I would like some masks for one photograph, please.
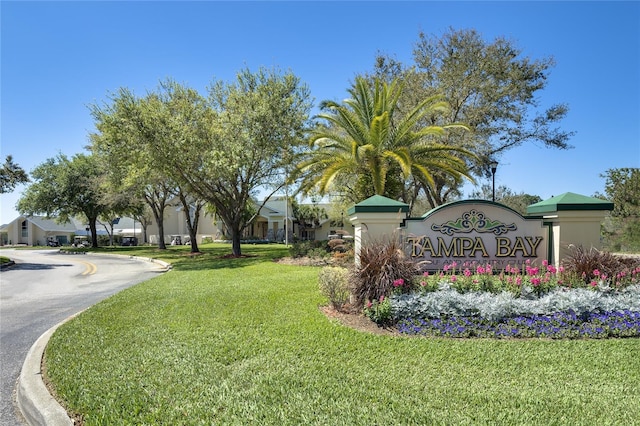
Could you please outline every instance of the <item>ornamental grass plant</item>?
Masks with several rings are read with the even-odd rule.
[[[376,302],[382,302],[384,298],[390,295],[397,286],[396,284],[400,279],[404,283],[410,284],[419,271],[419,266],[406,256],[398,239],[385,239],[378,241],[374,241],[362,246],[359,255],[359,264],[354,268],[352,292],[355,306],[361,308],[368,304]]]

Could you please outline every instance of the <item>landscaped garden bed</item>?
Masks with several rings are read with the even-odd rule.
[[[379,243],[363,250],[360,267],[354,269],[349,277],[339,277],[336,271],[326,268],[320,276],[321,291],[329,298],[336,309],[346,306],[347,297],[351,298],[367,317],[378,325],[403,335],[467,338],[551,338],[555,339],[640,337],[640,262],[633,258],[623,258],[595,250],[574,249],[573,254],[559,268],[544,261],[539,264],[528,260],[518,267],[509,265],[501,269],[490,263],[469,262],[462,264],[455,262],[445,265],[441,271],[416,274],[417,266],[404,257],[395,243]],[[336,292],[336,288],[343,288],[343,293]]]

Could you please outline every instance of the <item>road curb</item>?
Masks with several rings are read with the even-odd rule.
[[[76,314],[59,323],[48,330],[39,337],[29,350],[22,367],[17,384],[16,399],[18,407],[20,411],[29,425],[66,426],[73,426],[73,422],[69,417],[65,409],[51,396],[42,379],[42,360],[46,346],[50,338],[58,327],[77,315]]]
[[[154,263],[160,265],[167,271],[172,269],[172,264],[158,259],[153,258],[122,254],[98,253],[86,252],[87,255],[92,255],[99,256],[103,255],[108,256],[119,257],[123,258],[132,259]]]
[[[73,422],[64,409],[49,392],[44,383],[42,375],[42,362],[45,350],[49,340],[58,327],[77,316],[83,311],[69,317],[52,327],[40,336],[32,346],[28,352],[22,367],[18,380],[16,392],[16,404],[28,424],[34,426],[73,426]],[[156,263],[164,267],[166,272],[171,269],[171,264],[155,259],[124,255],[109,255],[123,257]]]

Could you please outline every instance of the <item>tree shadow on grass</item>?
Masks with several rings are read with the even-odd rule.
[[[232,255],[230,246],[223,250],[218,249],[210,251],[206,249],[202,250],[200,254],[189,254],[173,262],[173,269],[183,271],[205,270],[218,269],[233,269],[251,266],[267,261],[273,261],[288,255],[287,249],[283,245],[259,246],[248,245],[242,247],[242,255],[238,257]]]
[[[190,253],[190,246],[170,246],[163,250],[153,247],[138,246],[134,247],[106,247],[91,251],[98,253],[107,253],[120,254],[157,259],[171,263],[174,270],[181,271],[188,271],[239,268],[255,265],[267,261],[272,261],[288,255],[288,250],[283,244],[243,244],[241,247],[242,257],[233,257],[231,253],[232,249],[229,244],[202,244],[199,253]]]
[[[192,271],[201,270],[224,269],[232,269],[241,268],[258,264],[270,260],[268,257],[260,255],[242,255],[241,257],[223,256],[213,256],[204,254],[206,255],[194,256],[190,259],[184,259],[173,263],[173,269],[179,271]]]
[[[191,246],[169,246],[162,251],[156,247],[143,246],[125,247],[101,247],[97,249],[86,249],[94,253],[116,254],[155,259],[171,263],[172,269],[179,271],[193,271],[217,269],[230,269],[241,268],[275,260],[289,255],[289,249],[281,244],[243,244],[241,248],[242,256],[234,257],[231,253],[231,244],[201,244],[199,253],[191,253]]]

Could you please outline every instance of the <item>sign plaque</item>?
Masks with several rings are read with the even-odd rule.
[[[490,264],[497,268],[503,268],[508,265],[519,266],[527,261],[548,260],[548,239],[549,229],[540,217],[526,218],[515,211],[501,204],[482,200],[470,200],[450,203],[432,210],[420,218],[412,218],[405,220],[404,228],[405,250],[416,262],[424,262],[424,269],[437,270],[453,262],[460,264]]]

